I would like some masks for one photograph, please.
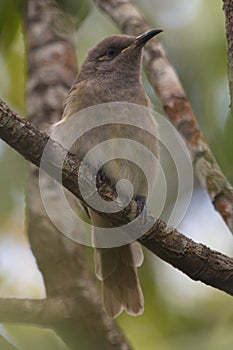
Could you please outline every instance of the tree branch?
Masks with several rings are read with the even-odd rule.
[[[89,270],[85,252],[85,247],[70,240],[57,229],[48,216],[42,202],[39,185],[39,171],[34,165],[28,164],[27,184],[26,195],[27,233],[31,248],[43,277],[47,299],[60,297],[62,299],[73,298],[81,303],[74,308],[77,315],[71,313],[68,319],[60,317],[50,325],[69,347],[76,350],[77,348],[102,350],[125,349],[130,349],[130,345],[115,322],[106,315],[102,305],[100,293],[97,287],[96,282]],[[50,124],[59,120],[63,110],[63,101],[77,73],[77,64],[74,40],[74,29],[72,19],[60,8],[55,0],[28,0],[25,4],[24,25],[26,46],[27,80],[27,104],[28,118],[33,125],[40,129],[45,124]],[[23,129],[31,130],[26,126],[21,124],[18,137],[15,141],[16,147],[28,147],[28,151],[35,154],[39,158],[34,162],[38,166],[41,155],[36,146],[31,148],[23,135]],[[51,184],[53,180],[47,177],[43,186],[53,199],[56,215],[60,218],[63,211],[63,202],[60,206],[56,190],[51,190]],[[75,226],[70,221],[70,225],[75,233],[83,228]],[[37,134],[43,145],[47,135]],[[34,133],[30,133],[33,146]],[[92,316],[96,323],[92,324]]]
[[[233,259],[210,249],[204,245],[196,243],[180,233],[175,229],[167,227],[165,223],[160,220],[156,220],[148,214],[146,221],[152,223],[152,228],[138,240],[138,241],[161,258],[188,275],[192,279],[201,281],[206,284],[233,295]],[[6,104],[0,101],[0,137],[21,154],[25,158],[37,166],[40,166],[40,160],[46,143],[49,139],[47,135],[37,130],[24,119],[20,118],[7,107]],[[86,186],[93,181],[93,177],[87,165],[84,178],[77,177],[80,163],[79,158],[69,153],[63,165],[63,185],[81,200],[82,198],[77,184],[83,180]],[[49,157],[47,159],[49,167],[45,166],[45,170],[56,179],[57,164],[59,164],[59,158],[64,160],[65,149],[55,142],[51,142],[51,146],[48,153]],[[120,224],[128,222],[136,203],[133,200],[123,211],[113,214],[101,213],[107,218],[116,224]],[[111,200],[116,197],[116,193],[106,183],[102,185],[101,193],[103,193],[105,198]]]
[[[70,318],[71,314],[71,301],[69,298],[68,300],[60,298],[34,299],[0,298],[1,322],[14,323],[22,323],[35,324],[45,326],[50,326],[55,323],[60,319]],[[81,309],[77,314],[76,317],[83,317],[82,306]]]
[[[196,175],[204,189],[208,192],[210,198],[215,208],[221,215],[233,234],[233,191],[232,187],[224,176],[208,146],[206,141],[198,126],[194,113],[174,69],[169,62],[162,44],[154,37],[146,46],[144,50],[144,66],[149,80],[155,92],[158,96],[168,117],[183,137],[190,151],[193,161],[193,165]],[[129,0],[94,0],[94,3],[107,15],[112,19],[122,32],[132,35],[138,35],[150,28],[136,7]],[[231,1],[225,1],[225,3],[231,3]]]
[[[102,316],[98,309],[92,307],[92,303],[86,304],[86,298],[80,294],[76,297],[66,297],[62,296],[58,297],[42,299],[28,299],[0,298],[0,318],[1,322],[10,323],[14,323],[33,324],[45,327],[50,327],[54,328],[54,325],[61,325],[69,327],[75,322],[79,325],[77,332],[81,331],[86,334],[85,330],[89,329],[88,337],[80,337],[79,339],[78,346],[82,349],[99,349],[114,350],[118,349],[123,350],[130,350],[129,346],[125,343],[116,342],[116,332],[112,327],[102,321]]]
[[[233,4],[231,0],[223,0],[223,9],[225,13],[225,20],[226,34],[227,48],[228,68],[228,79],[229,83],[230,99],[230,104],[231,114],[233,117]]]
[[[91,303],[87,309],[86,307],[85,296],[80,295],[76,297],[68,297],[62,296],[43,299],[0,298],[0,321],[10,323],[24,323],[33,324],[50,327],[55,324],[61,322],[62,319],[65,324],[75,319],[81,323],[88,323],[88,328],[92,326],[93,329],[97,327],[102,328],[98,323],[101,315],[92,308]],[[95,336],[94,331],[91,336]],[[85,328],[84,324],[82,328]]]

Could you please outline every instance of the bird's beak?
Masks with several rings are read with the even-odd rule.
[[[134,47],[142,47],[152,38],[156,35],[164,31],[159,29],[157,30],[150,30],[144,33],[137,37],[133,44]]]
[[[142,48],[143,48],[146,43],[152,38],[156,35],[164,31],[159,29],[157,30],[150,30],[144,33],[137,37],[136,38],[132,44],[131,44],[127,47],[122,50],[121,53],[123,53],[129,50],[129,49]]]

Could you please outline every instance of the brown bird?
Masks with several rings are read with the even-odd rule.
[[[153,37],[162,31],[160,30],[151,30],[137,37],[124,35],[112,35],[104,39],[89,51],[86,58],[65,102],[65,107],[62,120],[53,126],[55,128],[65,122],[74,114],[91,106],[112,102],[127,102],[150,108],[150,102],[143,88],[141,79],[142,59],[142,50],[145,44]],[[94,258],[96,274],[99,279],[103,281],[103,301],[106,312],[113,318],[120,314],[124,308],[127,313],[135,315],[140,314],[144,311],[144,300],[137,274],[136,267],[142,265],[143,255],[139,243],[135,242],[123,246],[108,248],[95,248]],[[127,138],[135,140],[148,148],[152,153],[158,157],[158,142],[149,134],[133,126],[119,126],[109,125],[96,128],[87,133],[74,143],[70,150],[81,158],[95,145],[109,138]],[[147,195],[147,185],[145,176],[138,166],[125,159],[113,159],[103,166],[103,171],[110,179],[114,186],[122,178],[128,179],[134,187],[134,199],[138,200],[139,207],[144,205],[143,200]],[[106,220],[91,209],[87,209],[94,227],[112,227],[111,223]],[[148,114],[147,124],[157,133],[157,126],[152,115]],[[64,128],[65,134],[70,132]]]

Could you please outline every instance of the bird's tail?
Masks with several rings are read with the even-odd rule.
[[[128,314],[137,315],[142,313],[144,309],[144,301],[137,273],[137,266],[141,266],[143,259],[143,255],[140,244],[137,242],[132,243],[124,246],[111,248],[95,248],[95,268],[97,277],[103,281],[103,301],[107,314],[113,318],[117,317],[124,308]]]

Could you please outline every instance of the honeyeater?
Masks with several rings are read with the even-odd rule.
[[[107,37],[90,49],[83,63],[79,73],[72,86],[65,101],[64,112],[61,121],[54,125],[53,130],[64,123],[65,136],[66,132],[65,124],[74,114],[81,111],[89,107],[101,104],[118,102],[129,103],[146,107],[151,105],[143,87],[141,78],[143,46],[153,37],[162,31],[160,30],[150,30],[137,37],[126,35],[112,35]],[[103,283],[103,301],[106,312],[114,319],[124,308],[128,314],[138,315],[144,311],[144,301],[137,273],[137,268],[143,262],[143,254],[139,243],[135,241],[122,246],[103,248],[97,246],[94,250],[95,271],[97,276]],[[107,124],[85,132],[72,146],[70,151],[82,159],[91,148],[107,139],[131,139],[143,145],[158,157],[159,149],[157,139],[148,132],[129,124],[119,125]],[[147,196],[148,189],[145,175],[141,169],[131,160],[115,158],[103,165],[102,170],[114,186],[122,178],[129,180],[134,188],[133,197],[142,207],[142,202]],[[93,227],[111,228],[112,224],[93,210],[87,208]],[[147,123],[153,132],[157,134],[157,125],[152,114],[148,112]],[[137,153],[137,147],[131,151]],[[151,163],[151,167],[156,166]]]

